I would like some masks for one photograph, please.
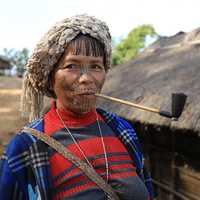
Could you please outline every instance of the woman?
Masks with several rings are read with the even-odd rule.
[[[119,199],[130,200],[134,199],[141,200],[146,200],[152,197],[151,179],[144,171],[143,167],[143,158],[135,131],[126,121],[116,116],[101,109],[96,109],[96,98],[95,93],[99,93],[103,86],[105,80],[106,74],[110,67],[111,53],[111,38],[107,25],[96,18],[86,15],[79,15],[66,19],[52,27],[44,36],[37,45],[27,65],[27,72],[25,76],[23,85],[22,106],[23,111],[29,114],[29,118],[31,122],[27,127],[31,128],[58,141],[66,150],[85,163],[88,169],[94,169],[94,173],[99,177],[107,187],[114,191],[114,197],[100,187],[91,177],[86,176],[85,171],[53,149],[40,140],[32,136],[29,131],[22,131],[14,137],[8,146],[1,165],[0,184],[0,195],[2,199],[83,199]],[[43,95],[54,98],[50,109],[46,114],[41,115]]]

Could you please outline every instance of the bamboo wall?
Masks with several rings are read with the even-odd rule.
[[[145,126],[139,123],[132,123],[135,128],[137,132],[142,145],[145,156],[145,164],[151,171],[153,179],[156,196],[156,200],[200,200],[200,138],[197,137],[197,133],[193,133],[192,131],[186,131],[184,132],[180,130],[173,131],[168,129],[167,127],[155,127],[151,125]]]

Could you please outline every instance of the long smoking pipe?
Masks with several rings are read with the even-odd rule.
[[[161,109],[146,107],[148,106],[144,106],[134,103],[117,98],[112,97],[102,94],[94,94],[98,97],[99,97],[116,102],[131,106],[137,108],[147,111],[153,112],[165,117],[170,118],[174,120],[178,120],[183,110],[186,100],[187,96],[183,93],[172,93],[172,99],[171,112],[161,110]]]

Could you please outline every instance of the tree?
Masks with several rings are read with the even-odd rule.
[[[113,65],[117,65],[125,62],[129,60],[134,58],[139,52],[139,51],[145,47],[145,40],[146,36],[153,36],[151,37],[157,36],[157,34],[154,29],[151,25],[142,25],[132,30],[125,39],[124,39],[113,49],[112,62]]]
[[[22,76],[25,70],[25,66],[29,57],[29,50],[26,48],[21,49],[23,50],[8,49],[6,48],[2,51],[4,51],[4,55],[11,61],[11,65],[16,66],[17,72],[19,76]]]

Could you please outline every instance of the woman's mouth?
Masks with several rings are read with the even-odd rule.
[[[85,90],[77,92],[78,95],[95,95],[96,91],[92,90]]]
[[[92,92],[87,92],[83,93],[78,94],[80,95],[94,95],[96,93]]]

